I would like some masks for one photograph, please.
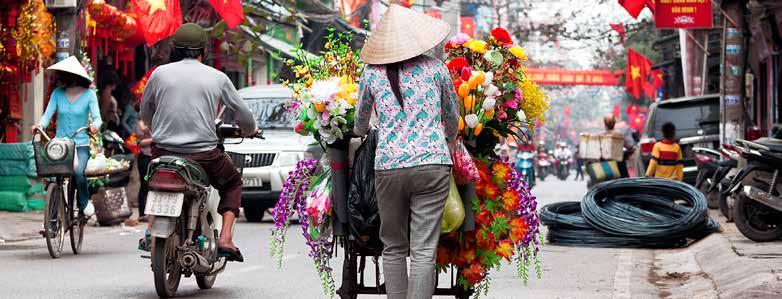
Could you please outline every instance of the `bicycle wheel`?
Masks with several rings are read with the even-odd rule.
[[[52,182],[48,184],[47,189],[46,206],[44,222],[44,237],[45,235],[48,250],[52,258],[56,258],[61,257],[65,232],[65,221],[66,211],[62,187],[57,183]]]
[[[77,255],[81,252],[84,230],[84,226],[86,221],[83,216],[83,211],[79,211],[76,198],[77,192],[73,180],[69,180],[68,185],[68,216],[71,217],[70,226],[70,241],[72,252]]]

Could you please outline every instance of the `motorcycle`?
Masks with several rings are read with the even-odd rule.
[[[536,168],[537,166],[536,173],[541,181],[545,181],[546,176],[548,175],[550,171],[551,165],[552,164],[549,158],[549,155],[545,153],[538,153],[536,157]]]
[[[694,154],[694,160],[698,170],[695,183],[695,187],[705,195],[707,199],[707,204],[709,208],[714,209],[718,208],[718,195],[715,191],[711,193],[713,180],[712,179],[719,168],[720,158],[722,156],[720,152],[707,148],[694,147],[692,150]]]
[[[516,169],[521,173],[523,178],[527,183],[530,187],[534,187],[535,183],[535,175],[534,162],[535,154],[532,152],[519,152],[517,155]]]
[[[718,168],[713,177],[707,180],[710,186],[708,190],[709,194],[717,193],[717,204],[720,211],[728,220],[729,222],[733,222],[733,215],[731,212],[734,201],[732,195],[728,192],[733,179],[738,171],[739,160],[742,159],[739,149],[734,146],[725,144],[720,148],[723,158],[718,164]]]
[[[556,158],[555,163],[557,171],[557,176],[559,179],[564,181],[568,178],[570,171],[570,167],[569,158],[565,158],[561,157],[557,159]]]
[[[104,153],[105,157],[111,157],[117,155],[123,155],[131,153],[126,147],[122,138],[116,132],[109,130],[104,130],[102,134]]]
[[[735,224],[740,232],[749,239],[758,242],[774,241],[782,237],[782,183],[779,179],[780,170],[782,170],[782,140],[766,138],[762,138],[755,141],[737,140],[736,143],[741,152],[741,157],[746,160],[746,164],[733,179],[729,190],[735,197],[735,205],[732,212]]]
[[[182,276],[188,277],[195,275],[198,288],[207,289],[212,287],[218,274],[225,270],[227,259],[218,255],[217,241],[222,227],[222,217],[217,211],[220,198],[217,190],[209,185],[207,175],[202,167],[190,160],[174,156],[162,156],[151,161],[148,174],[149,188],[145,213],[150,216],[149,234],[146,239],[151,242],[150,256],[156,292],[161,297],[173,297],[177,290]],[[240,131],[238,127],[218,123],[217,129],[221,146],[226,137],[240,137]],[[244,161],[233,161],[240,169]],[[253,138],[263,138],[260,133]]]

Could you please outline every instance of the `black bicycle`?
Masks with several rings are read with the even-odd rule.
[[[46,240],[48,251],[52,258],[61,257],[65,235],[69,232],[71,248],[74,254],[80,254],[86,220],[83,214],[76,206],[76,190],[73,177],[74,169],[75,146],[73,139],[77,134],[88,129],[88,127],[79,128],[70,138],[50,138],[41,128],[36,128],[35,136],[43,136],[46,140],[32,140],[38,177],[47,178],[46,193],[46,203],[43,234]],[[83,164],[87,161],[78,161]]]

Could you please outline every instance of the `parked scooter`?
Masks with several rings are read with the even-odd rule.
[[[524,180],[530,187],[534,187],[535,183],[535,177],[534,160],[535,156],[534,152],[522,151],[517,154],[516,169],[521,173]]]
[[[163,156],[153,160],[149,167],[149,191],[147,199],[146,214],[152,217],[149,230],[149,236],[152,268],[157,294],[161,297],[171,297],[175,295],[182,275],[189,277],[194,274],[200,289],[208,289],[212,287],[218,274],[224,270],[227,262],[225,257],[218,256],[217,242],[222,226],[222,217],[217,211],[220,198],[217,190],[210,186],[204,169],[190,160],[174,156]],[[238,127],[227,125],[218,125],[217,129],[221,145],[225,137],[240,137],[240,131]],[[234,161],[236,165],[242,165],[244,161],[238,162]],[[260,133],[255,138],[263,138]]]
[[[740,232],[748,238],[757,242],[763,242],[776,240],[782,237],[782,182],[779,176],[782,169],[782,140],[778,139],[762,138],[755,141],[737,140],[737,145],[741,151],[741,156],[746,160],[746,164],[735,177],[729,190],[736,196],[735,207],[733,214],[735,223]]]
[[[706,196],[708,207],[712,209],[718,209],[718,199],[719,195],[716,190],[710,192],[712,185],[711,179],[713,178],[719,167],[721,153],[717,151],[707,148],[696,147],[692,149],[694,156],[694,160],[696,163],[698,171],[695,186],[699,190]]]
[[[729,191],[733,179],[739,171],[738,167],[741,156],[740,150],[734,146],[725,144],[719,149],[723,159],[718,163],[718,168],[712,178],[706,180],[711,187],[707,190],[708,194],[717,194],[718,206],[721,213],[727,218],[728,222],[733,222],[733,214],[731,211],[734,203],[733,196]]]

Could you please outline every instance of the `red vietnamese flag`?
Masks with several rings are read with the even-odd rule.
[[[651,71],[651,61],[641,54],[636,52],[630,48],[628,48],[626,79],[626,90],[634,97],[640,99],[644,86],[644,82],[648,82],[648,76]]]
[[[609,24],[611,28],[617,32],[620,37],[620,43],[622,43],[622,45],[625,41],[626,31],[625,27],[623,23],[620,23],[616,24],[613,23]]]
[[[618,0],[618,3],[625,8],[625,9],[634,19],[638,19],[637,18],[646,5],[647,0]]]
[[[215,10],[221,17],[225,22],[228,28],[231,29],[235,28],[240,25],[244,22],[244,14],[242,5],[241,0],[209,0],[209,3],[213,6]]]
[[[131,0],[134,6],[141,26],[144,33],[144,37],[148,46],[152,46],[159,41],[172,35],[182,23],[182,17],[180,7],[179,0]]]

